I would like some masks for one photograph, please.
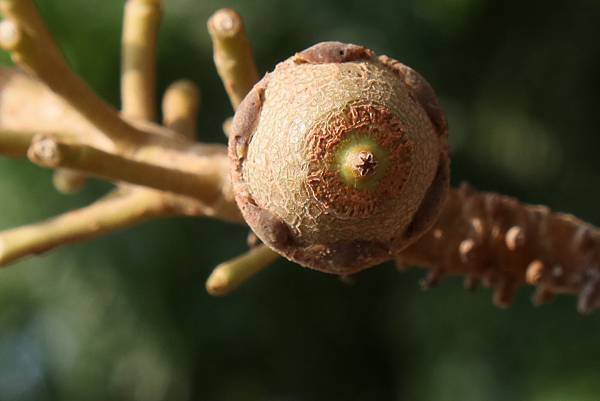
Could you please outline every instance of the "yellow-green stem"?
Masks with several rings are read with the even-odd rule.
[[[228,294],[259,272],[263,270],[274,262],[279,258],[279,254],[264,245],[259,245],[250,250],[246,253],[236,258],[218,265],[213,271],[207,280],[206,285],[206,289],[210,294],[219,296]]]

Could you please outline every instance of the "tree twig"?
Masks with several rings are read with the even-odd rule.
[[[172,215],[173,211],[161,196],[160,192],[150,191],[117,191],[93,204],[78,210],[72,211],[44,222],[20,227],[0,233],[0,266],[6,265],[28,255],[39,254],[59,246],[90,239],[154,218]]]
[[[0,132],[0,154],[10,157],[21,157],[26,153],[29,146],[34,135],[16,131],[9,131],[5,130]]]
[[[14,150],[19,150],[19,153],[12,152],[11,157],[25,157],[27,149],[23,147],[27,141],[31,141],[36,134],[56,132],[76,132],[78,136],[82,137],[107,149],[111,149],[111,143],[92,125],[39,81],[15,69],[5,68],[0,68],[0,91],[2,95],[0,103],[0,154],[9,154],[5,147],[12,142],[17,141],[21,144]]]
[[[225,172],[208,157],[195,157],[196,170],[192,171],[152,164],[131,158],[125,155],[113,154],[84,144],[63,140],[59,136],[41,135],[34,138],[28,153],[29,159],[38,165],[49,168],[66,168],[81,171],[91,175],[114,181],[121,181],[192,197],[208,205],[218,202],[222,195],[222,188],[226,180],[224,176]],[[186,164],[187,155],[181,154],[182,162],[177,162],[172,159],[178,155],[171,152],[170,157],[173,166]]]
[[[78,192],[84,187],[87,180],[86,175],[78,171],[73,170],[69,169],[57,169],[53,175],[53,185],[57,191],[63,194],[73,194]]]
[[[196,139],[197,135],[197,116],[200,105],[200,93],[197,87],[193,82],[185,80],[181,80],[175,82],[169,86],[163,98],[162,106],[163,114],[163,124],[167,127],[183,135],[190,140]]]
[[[251,47],[247,38],[242,20],[234,10],[228,9],[221,9],[214,13],[208,21],[208,30],[213,43],[213,53],[215,65],[234,109],[235,109],[258,80],[258,73],[253,59]]]
[[[120,118],[117,111],[110,105],[98,97],[90,87],[69,68],[54,42],[31,0],[0,0],[0,8],[6,19],[0,23],[0,46],[10,53],[14,62],[35,75],[57,94],[67,101],[70,105],[107,136],[113,139],[127,142],[144,138],[144,134]]]
[[[206,289],[212,295],[221,296],[229,293],[237,288],[255,275],[269,266],[277,260],[280,256],[265,245],[258,245],[250,250],[246,253],[231,260],[222,263],[215,268],[209,277],[206,282]]]
[[[122,113],[128,118],[149,121],[153,121],[157,118],[155,110],[156,104],[155,84],[156,66],[156,45],[161,16],[160,0],[128,0],[125,5],[123,24],[121,55],[121,89]]]

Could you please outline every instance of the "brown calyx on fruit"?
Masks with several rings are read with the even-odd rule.
[[[293,62],[298,64],[303,63],[315,64],[328,63],[340,63],[364,60],[367,60],[373,57],[374,53],[373,51],[364,47],[351,44],[346,44],[338,42],[324,42],[306,49],[292,57]]]
[[[436,220],[448,189],[447,131],[444,118],[430,86],[415,72],[388,58],[378,58],[364,47],[327,41],[312,47],[281,63],[253,89],[239,107],[234,120],[229,146],[236,199],[247,222],[261,240],[284,256],[305,266],[331,273],[350,274],[387,260],[413,242]]]

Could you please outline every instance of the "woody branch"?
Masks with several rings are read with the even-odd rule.
[[[161,2],[154,0],[128,0],[125,7],[122,58],[122,114],[101,99],[69,69],[31,0],[0,0],[0,7],[6,18],[0,25],[0,45],[12,54],[14,62],[36,78],[11,69],[0,70],[0,154],[12,157],[29,156],[32,161],[50,168],[65,167],[82,174],[98,176],[116,182],[118,188],[108,196],[89,206],[49,220],[0,233],[0,265],[65,244],[88,239],[150,219],[174,215],[206,216],[241,222],[228,178],[225,146],[194,143],[199,94],[194,85],[186,81],[174,82],[163,98],[163,126],[154,123],[155,74],[154,57]],[[598,230],[570,216],[552,213],[547,208],[526,206],[508,197],[478,193],[465,188],[453,191],[435,227],[395,258],[401,266],[418,264],[431,269],[424,287],[431,287],[444,275],[463,275],[468,289],[480,282],[494,289],[494,302],[507,307],[516,288],[524,284],[537,286],[535,303],[547,302],[556,293],[579,295],[578,309],[584,313],[600,307],[600,235]],[[220,10],[209,20],[208,27],[213,40],[215,65],[235,110],[258,77],[240,17],[231,10]],[[226,294],[279,257],[262,244],[246,254],[218,266],[206,283],[212,294]]]
[[[452,191],[439,219],[434,227],[414,244],[397,256],[396,260],[400,268],[416,265],[430,268],[429,274],[423,282],[424,289],[435,286],[441,278],[450,275],[464,276],[466,289],[475,289],[479,283],[494,290],[493,302],[500,307],[509,307],[517,288],[526,284],[537,287],[532,299],[536,305],[550,302],[556,294],[570,294],[578,296],[578,310],[582,313],[588,313],[600,307],[600,230],[570,215],[551,212],[548,207],[524,205],[513,198],[491,193],[476,192],[466,184],[460,188]]]
[[[12,1],[2,0],[0,5],[6,19],[0,24],[0,44],[10,53],[17,64],[36,78],[30,78],[17,71],[8,69],[0,71],[0,81],[3,97],[0,106],[0,153],[14,157],[29,155],[32,161],[51,168],[65,167],[118,182],[118,187],[112,195],[88,207],[48,221],[0,233],[0,264],[6,264],[25,256],[65,244],[90,238],[152,218],[180,214],[199,216],[206,215],[232,221],[241,221],[233,200],[228,180],[226,150],[223,146],[197,144],[193,142],[199,94],[191,82],[175,84],[169,89],[163,103],[166,128],[147,122],[153,116],[147,96],[153,89],[139,91],[139,87],[154,88],[154,35],[135,34],[157,30],[159,3],[136,0],[128,1],[124,30],[123,65],[123,116],[97,96],[67,66],[30,0]],[[114,205],[119,205],[127,213],[114,213]],[[153,190],[125,184],[149,185]]]

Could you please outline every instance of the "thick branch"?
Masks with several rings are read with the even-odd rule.
[[[37,134],[57,132],[70,132],[75,133],[89,141],[108,149],[112,148],[112,144],[92,125],[39,81],[16,69],[0,68],[0,154],[7,154],[9,145],[20,152],[12,152],[10,156],[25,156],[27,149],[22,146]],[[19,147],[14,147],[15,140],[20,143]]]
[[[7,19],[0,24],[0,46],[11,53],[14,62],[34,74],[87,119],[92,124],[105,134],[111,138],[125,141],[140,140],[145,135],[121,119],[115,109],[96,95],[92,89],[69,68],[54,42],[31,0],[0,0],[0,10]]]
[[[86,144],[107,153],[122,153],[96,129],[59,98],[38,81],[18,71],[11,69],[0,69],[0,154],[15,156],[25,156],[26,150],[25,146],[38,132],[52,135],[56,133],[70,133],[69,137],[84,140]],[[228,174],[228,163],[226,148],[222,145],[195,144],[186,140],[183,136],[172,130],[149,123],[135,122],[138,129],[143,130],[153,140],[140,145],[135,149],[128,149],[128,157],[147,164],[155,164],[166,168],[186,171],[191,173],[204,170],[208,162],[225,179],[220,188],[212,189],[220,192],[220,199],[213,205],[200,204],[199,200],[191,203],[189,197],[181,201],[185,214],[198,215],[200,209],[203,215],[235,222],[243,222],[234,200]]]
[[[11,157],[22,157],[27,151],[34,135],[15,131],[0,131],[0,154],[5,155]]]
[[[91,239],[150,219],[174,214],[159,192],[151,191],[118,191],[85,208],[69,212],[44,222],[20,227],[0,233],[0,266],[8,264],[28,255],[42,253],[59,246]]]
[[[425,283],[426,287],[433,285],[444,275],[458,274],[466,277],[465,284],[471,288],[480,282],[495,289],[494,302],[499,306],[509,306],[516,288],[526,283],[537,286],[537,292],[533,299],[536,304],[547,302],[554,293],[574,294],[579,296],[578,308],[583,314],[600,307],[600,230],[569,215],[551,212],[546,207],[525,205],[512,198],[489,193],[478,193],[466,186],[452,192],[441,217],[432,230],[398,256],[397,261],[401,266],[418,265],[433,269]]]
[[[110,152],[116,151],[117,146],[100,131],[70,106],[38,80],[29,76],[18,70],[7,68],[0,68],[0,135],[5,131],[23,135],[27,138],[31,138],[37,134],[62,132],[60,133],[70,133],[86,142]],[[136,147],[152,144],[166,148],[185,149],[195,144],[172,130],[155,124],[141,121],[134,121],[135,128],[142,132],[145,140],[136,145]]]
[[[156,45],[161,13],[160,0],[128,0],[125,5],[123,24],[121,55],[121,85],[122,113],[129,118],[150,121],[156,120],[155,103]]]
[[[232,9],[220,9],[208,20],[208,30],[213,42],[213,52],[215,65],[234,109],[237,107],[258,80],[258,74],[249,42],[247,38],[241,17]]]

